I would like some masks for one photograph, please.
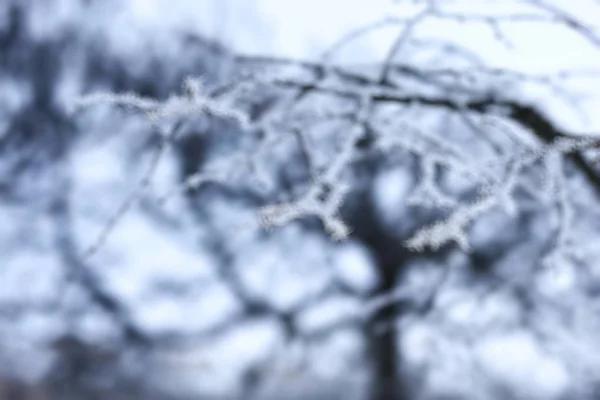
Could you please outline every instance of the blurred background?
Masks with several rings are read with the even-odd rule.
[[[146,172],[161,136],[142,115],[104,105],[74,112],[72,104],[80,95],[96,92],[131,92],[161,100],[179,91],[186,75],[202,76],[208,84],[219,84],[238,75],[235,53],[314,59],[350,30],[400,9],[393,1],[159,0],[1,0],[0,5],[0,399],[500,399],[596,399],[600,397],[599,207],[587,182],[573,171],[574,214],[573,241],[583,245],[577,258],[563,257],[550,268],[539,268],[555,235],[556,216],[551,205],[521,195],[517,215],[493,212],[474,223],[470,253],[450,245],[436,251],[412,252],[401,244],[418,228],[441,213],[406,201],[420,181],[419,156],[406,153],[367,156],[357,164],[352,192],[342,211],[353,232],[348,241],[332,241],[317,219],[307,218],[276,229],[238,233],[239,228],[262,205],[285,199],[306,176],[299,153],[285,148],[264,167],[272,186],[260,191],[252,181],[228,186],[211,182],[160,205],[144,195],[120,220],[93,258],[82,256]],[[177,141],[166,150],[152,176],[152,190],[164,194],[245,138],[234,123],[200,117],[185,124]],[[599,61],[558,33],[514,33],[525,42],[522,55],[511,58],[518,68],[537,72],[550,65],[587,67]],[[381,60],[396,32],[384,30],[359,41],[339,55],[342,62],[362,66]],[[583,123],[547,92],[511,86],[521,98],[536,99],[562,123],[579,128]],[[490,50],[485,37],[463,33],[477,55],[505,66],[502,50]],[[478,142],[459,135],[460,144],[479,152]],[[597,82],[577,82],[597,95]],[[590,112],[586,127],[595,126],[598,113]],[[432,124],[449,122],[432,115]],[[414,60],[435,60],[419,53]]]

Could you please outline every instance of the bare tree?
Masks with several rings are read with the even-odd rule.
[[[410,388],[402,383],[396,328],[390,322],[411,313],[425,314],[435,308],[437,291],[450,274],[442,273],[424,300],[416,301],[394,294],[410,260],[445,256],[454,242],[472,255],[479,268],[486,263],[470,245],[469,232],[474,222],[498,209],[517,219],[532,199],[547,208],[548,215],[558,215],[554,237],[548,239],[538,261],[546,268],[566,260],[577,259],[590,243],[579,236],[575,226],[579,183],[583,177],[596,199],[600,192],[600,176],[594,164],[599,133],[564,130],[545,109],[543,102],[523,101],[515,88],[542,87],[564,99],[567,106],[578,107],[565,81],[580,77],[594,78],[600,71],[571,69],[540,75],[486,65],[461,42],[419,37],[422,24],[452,21],[460,25],[479,25],[490,30],[504,47],[519,45],[508,33],[513,24],[546,25],[568,30],[597,48],[600,42],[595,30],[553,3],[538,0],[514,2],[513,12],[499,14],[456,10],[454,1],[415,1],[420,9],[407,18],[387,18],[351,32],[315,62],[272,57],[238,56],[234,62],[242,75],[228,83],[206,86],[202,80],[191,78],[184,83],[183,92],[164,102],[130,93],[89,96],[79,102],[84,105],[105,101],[142,111],[163,133],[147,175],[86,254],[92,258],[131,204],[147,189],[163,148],[184,140],[177,135],[182,122],[196,115],[237,123],[247,140],[238,140],[229,152],[215,156],[196,154],[198,170],[187,170],[182,185],[171,194],[159,195],[161,203],[180,193],[196,191],[208,181],[242,189],[264,202],[254,220],[240,222],[240,233],[255,228],[276,228],[296,220],[313,221],[315,216],[334,241],[353,237],[366,245],[374,254],[379,281],[361,321],[370,336],[374,372],[373,399],[409,397]],[[370,194],[376,171],[389,167],[398,154],[409,156],[419,167],[419,178],[407,201],[420,207],[428,205],[437,209],[438,218],[431,221],[431,212],[416,213],[408,224],[392,228],[378,216]],[[374,30],[392,26],[401,31],[380,64],[358,70],[336,64],[332,59],[341,48]],[[436,54],[430,64],[416,61],[424,51]],[[281,153],[293,155],[283,160],[277,158]]]
[[[167,202],[184,199],[203,224],[214,224],[214,235],[206,243],[220,259],[220,277],[243,303],[246,316],[274,316],[282,322],[290,339],[311,342],[347,326],[358,327],[367,339],[371,381],[369,396],[372,400],[414,398],[420,389],[403,357],[402,339],[410,321],[429,319],[448,329],[439,335],[456,336],[467,345],[478,332],[454,329],[443,319],[450,302],[441,298],[457,286],[456,277],[462,273],[452,266],[452,258],[461,253],[471,271],[464,281],[481,304],[498,294],[509,294],[522,308],[520,325],[532,330],[540,341],[580,368],[581,385],[572,389],[582,398],[594,398],[590,391],[599,381],[592,373],[596,360],[583,367],[555,326],[563,326],[579,335],[590,333],[568,317],[568,312],[594,296],[593,251],[598,232],[591,221],[598,217],[593,207],[600,194],[600,172],[596,167],[598,132],[572,131],[560,125],[559,118],[548,112],[544,101],[523,100],[525,90],[538,89],[576,109],[579,101],[568,81],[575,79],[595,79],[600,70],[562,69],[540,75],[489,65],[458,40],[420,36],[422,26],[450,21],[460,26],[478,26],[493,33],[501,46],[519,46],[510,31],[514,24],[541,25],[565,30],[597,49],[600,43],[595,29],[549,1],[516,1],[506,13],[465,10],[455,1],[414,1],[416,9],[409,17],[384,19],[360,28],[340,40],[317,61],[296,60],[266,56],[225,56],[223,48],[214,47],[234,73],[226,83],[191,77],[185,80],[181,92],[165,99],[155,93],[143,96],[138,89],[119,93],[92,93],[76,102],[85,108],[106,102],[147,116],[153,153],[144,175],[90,246],[80,252],[69,229],[58,231],[56,242],[73,278],[86,288],[93,303],[99,305],[120,325],[127,341],[146,349],[172,341],[143,332],[132,320],[127,307],[102,286],[94,274],[93,261],[127,212],[139,202],[168,221],[179,221],[190,216],[168,214]],[[296,322],[297,315],[329,292],[285,312],[251,295],[233,269],[231,242],[244,235],[275,235],[278,228],[296,223],[308,230],[326,232],[333,241],[354,240],[364,245],[372,254],[378,285],[361,298],[363,305],[355,313],[316,330],[302,331]],[[397,27],[400,33],[378,65],[350,66],[334,62],[336,53],[375,29]],[[410,191],[396,216],[384,216],[374,193],[382,174],[399,168],[408,171]],[[230,231],[222,230],[206,205],[214,192],[227,199],[240,198],[257,207],[253,218],[237,221]],[[537,282],[549,270],[558,270],[579,264],[576,274],[584,293],[562,305],[560,295],[547,295]],[[164,154],[171,149],[181,157],[181,184],[165,194],[152,192],[152,182]],[[69,180],[60,180],[51,208],[57,225],[70,228]],[[427,262],[440,264],[417,290],[409,284],[415,267]],[[491,381],[481,396],[505,398],[524,396],[513,389]],[[248,390],[266,377],[268,370],[259,366],[245,374]],[[40,102],[51,108],[46,85],[53,79],[43,79],[35,87]],[[61,161],[68,150],[67,140],[53,140],[52,154]],[[228,321],[198,338],[218,336],[238,320]],[[492,239],[482,239],[475,228],[485,220]],[[538,233],[534,221],[549,220],[552,232]],[[502,231],[496,231],[489,217],[502,214]],[[552,309],[552,325],[537,316]],[[509,266],[516,258],[523,266],[519,271]],[[203,40],[190,34],[185,40],[196,42]],[[49,59],[51,50],[35,52]],[[519,254],[521,243],[530,244]],[[497,328],[492,323],[481,330]]]

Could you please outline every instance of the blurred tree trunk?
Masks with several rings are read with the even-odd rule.
[[[369,322],[367,330],[372,367],[372,383],[370,400],[394,400],[409,399],[408,387],[403,380],[401,368],[401,354],[398,344],[400,333],[396,328],[394,323],[399,313],[397,304],[383,308],[375,313]],[[395,277],[389,271],[388,266],[379,264],[381,283],[373,294],[374,296],[383,295],[393,290],[395,285]]]
[[[387,295],[395,290],[411,255],[402,244],[400,239],[384,224],[375,207],[371,184],[377,168],[372,165],[367,168],[366,190],[355,197],[349,206],[346,218],[353,230],[353,238],[363,243],[370,251],[374,261],[378,280],[377,288],[370,294],[374,298]],[[370,394],[370,400],[403,400],[411,398],[409,382],[405,381],[402,371],[402,355],[399,346],[401,332],[396,328],[396,322],[402,315],[402,304],[396,303],[382,308],[372,315],[365,328],[372,371]]]
[[[373,376],[370,400],[402,400],[410,398],[408,381],[406,383],[401,369],[402,355],[399,346],[401,332],[397,331],[396,322],[402,315],[402,304],[394,303],[379,310],[372,316],[368,324],[367,329]],[[379,229],[374,229],[371,234],[364,242],[369,248],[375,258],[379,281],[378,288],[371,294],[375,297],[388,295],[396,288],[399,275],[406,262],[406,257],[403,257],[402,245],[389,243],[389,236]],[[382,227],[374,222],[378,228]]]

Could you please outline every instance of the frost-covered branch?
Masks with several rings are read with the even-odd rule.
[[[455,241],[464,249],[468,249],[468,227],[478,217],[496,207],[500,207],[510,214],[515,215],[517,211],[517,206],[513,194],[518,178],[519,173],[526,167],[537,161],[566,154],[586,148],[595,143],[593,139],[586,138],[582,139],[569,139],[559,140],[546,146],[539,150],[519,155],[509,162],[509,167],[503,180],[497,183],[480,188],[480,196],[475,202],[461,206],[454,210],[448,218],[421,229],[411,238],[407,242],[408,246],[417,250],[423,249],[427,245],[435,249],[451,241]]]
[[[317,216],[334,239],[345,239],[353,230],[343,219],[341,208],[353,189],[350,178],[353,166],[367,153],[382,152],[387,155],[400,150],[416,155],[421,167],[420,180],[407,200],[408,204],[440,208],[450,215],[421,229],[405,242],[412,249],[437,248],[453,240],[467,249],[469,227],[480,216],[498,207],[512,215],[519,210],[514,194],[518,188],[539,199],[548,196],[533,183],[528,171],[532,168],[548,168],[557,163],[572,163],[586,176],[600,198],[600,175],[581,152],[597,145],[599,132],[574,132],[560,129],[540,105],[518,99],[501,87],[508,82],[512,85],[542,84],[574,106],[577,98],[561,84],[568,80],[583,77],[594,79],[600,76],[600,69],[561,70],[551,73],[537,75],[509,69],[488,66],[457,43],[420,38],[421,25],[430,20],[445,20],[463,24],[483,24],[493,31],[498,41],[512,46],[504,31],[505,24],[557,24],[566,27],[594,45],[598,44],[593,30],[575,21],[563,11],[540,0],[527,1],[527,12],[502,14],[470,13],[458,12],[447,2],[428,0],[422,9],[410,17],[390,17],[352,32],[329,49],[318,62],[282,58],[239,56],[235,60],[243,74],[229,82],[210,88],[198,79],[186,79],[182,94],[161,101],[130,94],[91,95],[80,100],[80,106],[108,103],[133,109],[145,114],[154,125],[173,118],[180,119],[199,114],[238,122],[241,135],[254,134],[252,143],[241,141],[236,149],[188,176],[177,188],[159,198],[161,202],[212,181],[225,185],[234,183],[234,177],[251,177],[266,188],[272,179],[273,161],[279,152],[294,149],[302,157],[307,179],[293,183],[303,190],[282,201],[270,201],[258,210],[256,224],[266,228],[278,227],[308,216]],[[357,72],[334,63],[335,54],[343,47],[367,33],[385,26],[399,26],[401,30],[374,76]],[[466,179],[479,194],[475,201],[465,202],[459,193],[450,193],[441,186],[441,172],[449,172]],[[461,58],[461,63],[428,66],[400,56],[429,46],[441,54]],[[468,134],[486,150],[476,154],[456,143],[449,125]],[[563,194],[557,205],[561,210],[568,210],[565,188],[551,191],[552,195]],[[558,174],[552,181],[564,185]],[[443,115],[446,123],[433,122]],[[563,211],[561,224],[567,223]]]
[[[110,104],[120,106],[142,112],[152,121],[158,121],[170,117],[188,117],[200,114],[206,114],[222,118],[231,119],[243,124],[247,123],[248,117],[245,112],[224,101],[212,98],[205,89],[201,78],[189,77],[184,81],[182,94],[169,97],[165,102],[140,96],[134,93],[115,94],[111,93],[98,93],[85,96],[77,100],[74,104],[75,108],[85,108],[100,104]]]

